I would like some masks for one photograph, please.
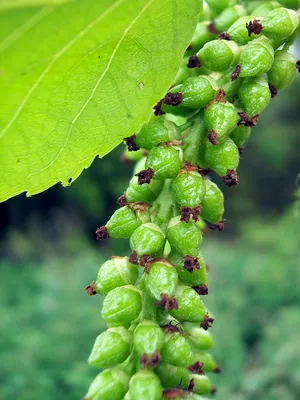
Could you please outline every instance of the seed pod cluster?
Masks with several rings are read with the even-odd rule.
[[[88,294],[105,296],[100,315],[109,328],[97,337],[88,360],[92,367],[102,369],[88,390],[84,400],[123,400],[204,399],[203,395],[216,392],[211,380],[211,373],[219,373],[221,369],[209,352],[215,344],[210,330],[215,320],[202,301],[208,293],[208,268],[201,252],[202,239],[207,229],[223,231],[224,227],[224,200],[222,185],[233,186],[239,183],[237,169],[244,146],[261,113],[279,91],[291,84],[296,75],[296,63],[289,49],[299,28],[299,11],[285,8],[287,2],[241,2],[234,0],[207,0],[195,33],[173,86],[154,108],[154,114],[149,123],[145,124],[140,131],[124,139],[127,148],[123,155],[123,160],[136,162],[133,176],[126,191],[118,200],[120,207],[105,224],[97,229],[96,236],[100,241],[111,238],[128,239],[130,250],[125,257],[113,257],[101,266],[95,280],[85,288]],[[220,182],[213,182],[212,177]]]

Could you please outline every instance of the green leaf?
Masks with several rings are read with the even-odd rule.
[[[47,4],[57,4],[69,1],[73,1],[71,0],[0,0],[0,11],[9,9],[14,8],[32,6],[37,6]]]
[[[152,108],[167,90],[177,72],[184,52],[194,31],[201,6],[201,0],[100,0],[77,0],[62,4],[12,9],[0,12],[0,202],[27,190],[29,196],[38,193],[59,182],[65,185],[77,178],[84,168],[88,167],[97,155],[104,156],[120,143],[122,139],[138,131],[151,116]]]

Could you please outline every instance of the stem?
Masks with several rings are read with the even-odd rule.
[[[176,209],[176,205],[173,197],[172,188],[172,179],[165,180],[163,188],[161,192],[158,197],[153,204],[152,210],[150,211],[154,212],[153,222],[160,226],[163,231],[166,232],[168,224],[170,220],[174,215]]]
[[[202,112],[195,117],[193,124],[184,142],[185,143],[184,148],[184,160],[190,162],[194,165],[199,165],[199,155],[202,144],[205,137],[206,131],[202,117]]]
[[[145,291],[144,292],[143,297],[144,295],[143,306],[143,320],[151,320],[155,322],[157,322],[157,318],[156,311],[157,313],[157,308],[155,305],[154,299]]]
[[[145,288],[144,281],[144,277],[145,271],[138,285],[138,288],[143,291],[143,306],[142,311],[139,317],[139,320],[142,321],[146,319],[147,320],[151,320],[155,322],[157,321],[156,312],[156,308],[154,300],[147,292]]]
[[[192,126],[192,121],[189,121],[185,123],[179,126],[178,125],[178,129],[181,133],[183,132],[187,129]]]

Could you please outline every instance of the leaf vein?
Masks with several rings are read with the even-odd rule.
[[[47,74],[51,69],[57,60],[81,38],[88,33],[90,29],[91,29],[100,21],[108,15],[114,10],[121,4],[126,0],[119,0],[110,7],[101,15],[93,21],[84,29],[80,32],[71,40],[60,50],[54,55],[53,59],[41,74],[34,84],[28,92],[14,114],[10,120],[2,130],[0,134],[0,138],[5,135],[7,131],[12,125],[36,89]]]
[[[64,150],[68,143],[71,133],[73,127],[76,122],[86,107],[92,99],[96,91],[103,79],[106,75],[120,46],[130,30],[147,9],[153,2],[155,0],[149,0],[134,19],[132,21],[125,30],[123,34],[117,44],[115,48],[103,73],[99,78],[92,91],[89,97],[83,105],[77,114],[73,119],[71,123],[67,134],[66,139],[64,144],[54,159],[46,166],[42,169],[33,174],[31,174],[28,178],[47,169],[56,161],[63,150]]]

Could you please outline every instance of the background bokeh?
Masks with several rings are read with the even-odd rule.
[[[299,149],[300,145],[300,81],[299,76],[294,84],[277,97],[263,114],[248,143],[239,169],[240,185],[226,190],[226,229],[224,233],[210,232],[205,235],[203,252],[210,267],[210,292],[207,302],[216,319],[213,329],[217,344],[214,353],[224,372],[214,377],[214,382],[218,388],[215,398],[221,400],[292,400],[300,398],[300,245],[300,191],[297,181],[300,171]],[[119,255],[129,254],[126,241],[113,241],[103,244],[95,243],[94,229],[105,222],[116,207],[116,198],[123,193],[131,174],[132,166],[119,163],[122,146],[102,160],[97,159],[68,189],[58,185],[42,194],[29,198],[22,195],[0,204],[0,287],[0,355],[0,398],[5,400],[62,399],[75,400],[81,398],[97,371],[91,369],[86,362],[95,337],[104,327],[100,316],[101,298],[96,296],[89,298],[83,288],[94,278],[101,263],[112,254]]]

